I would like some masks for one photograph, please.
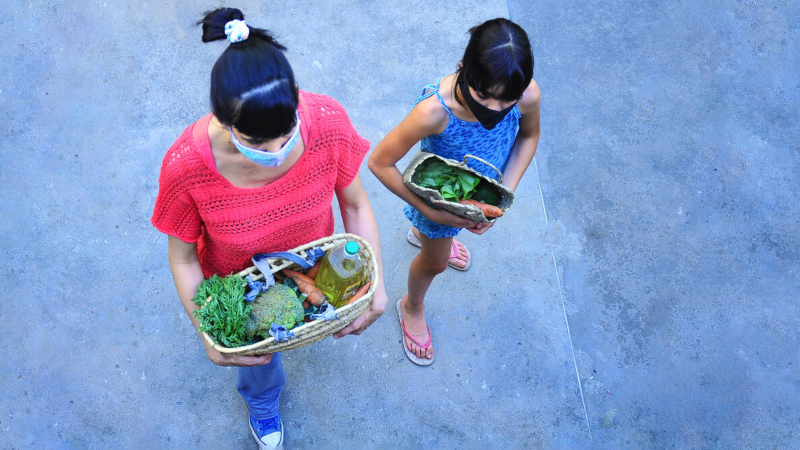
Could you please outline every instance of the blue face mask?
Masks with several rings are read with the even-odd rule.
[[[299,135],[300,127],[300,123],[299,114],[296,113],[296,124],[295,131],[286,143],[276,152],[270,152],[263,150],[256,149],[245,146],[237,139],[231,127],[228,127],[230,132],[232,144],[246,157],[257,164],[268,167],[279,167],[291,152],[295,146]]]

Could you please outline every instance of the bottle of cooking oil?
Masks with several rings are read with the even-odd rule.
[[[326,253],[322,260],[321,265],[315,280],[318,288],[327,295],[331,304],[337,308],[345,304],[360,286],[364,280],[365,266],[358,255],[359,249],[358,243],[354,241],[349,241],[344,245],[335,247]]]

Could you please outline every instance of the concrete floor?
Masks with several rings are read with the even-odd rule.
[[[374,145],[403,118],[424,84],[452,71],[464,50],[467,28],[495,16],[511,17],[529,31],[536,56],[535,77],[543,90],[542,137],[536,159],[519,188],[515,207],[486,236],[463,235],[476,260],[470,272],[447,271],[431,288],[428,309],[438,357],[432,368],[413,367],[403,354],[394,305],[363,336],[327,341],[283,355],[289,378],[281,400],[288,447],[513,448],[800,448],[800,307],[800,258],[799,5],[792,2],[716,2],[713,7],[684,3],[465,1],[457,3],[312,1],[238,2],[251,23],[274,30],[286,45],[301,88],[331,95],[344,105],[357,129]],[[9,280],[0,300],[0,448],[254,448],[241,399],[235,389],[235,371],[208,362],[175,293],[166,258],[166,238],[149,225],[162,155],[183,129],[208,111],[208,75],[224,43],[202,44],[195,21],[214,4],[169,0],[160,3],[48,1],[0,3],[0,110],[6,118],[0,126],[0,266]],[[416,250],[405,242],[406,223],[398,201],[363,167],[362,174],[379,222],[390,297],[404,293],[407,267]]]

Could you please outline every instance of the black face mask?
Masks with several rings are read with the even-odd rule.
[[[500,111],[496,111],[488,108],[477,102],[471,95],[465,75],[461,77],[460,89],[469,109],[475,116],[484,128],[491,130],[512,110],[516,103]]]

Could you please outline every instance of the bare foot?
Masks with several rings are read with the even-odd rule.
[[[407,332],[418,342],[424,344],[428,341],[430,337],[424,314],[424,307],[422,312],[416,312],[409,309],[410,304],[407,302],[407,295],[402,298],[400,307],[402,311],[402,315]],[[423,348],[419,345],[413,342],[408,336],[404,335],[405,346],[417,357],[431,359],[433,358],[433,350],[432,343],[427,348]]]

